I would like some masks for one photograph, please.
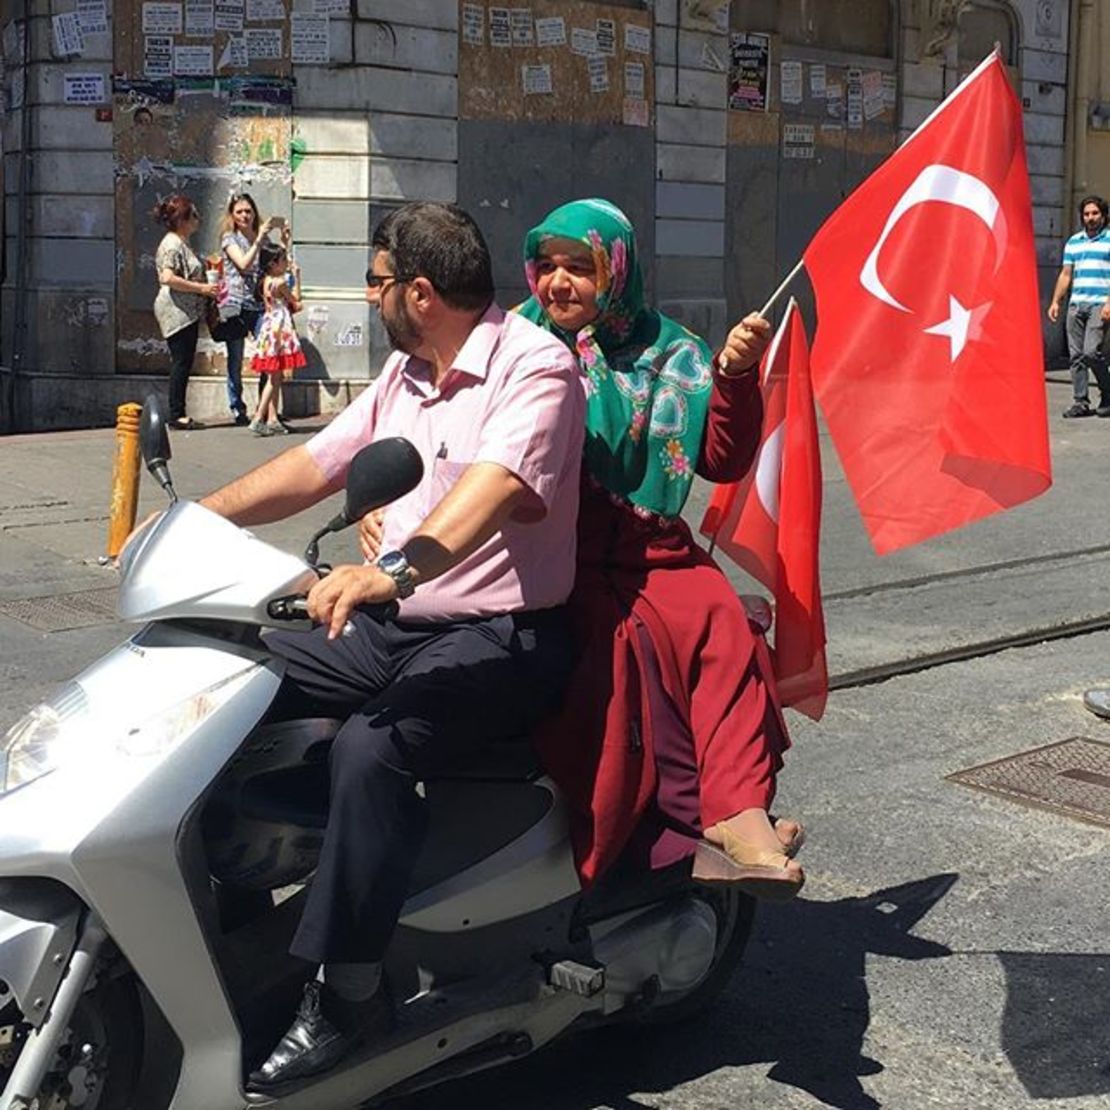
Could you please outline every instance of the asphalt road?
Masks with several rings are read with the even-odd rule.
[[[1110,630],[1074,635],[1074,628],[1110,625],[1106,567],[1110,549],[1101,494],[1110,477],[1110,420],[1061,421],[1069,391],[1061,378],[1048,383],[1056,485],[1035,503],[882,561],[871,554],[831,452],[827,452],[822,566],[827,602],[830,668],[837,676],[889,665],[898,675],[882,683],[838,689],[819,725],[793,716],[793,743],[776,808],[806,821],[808,887],[795,903],[761,912],[748,959],[721,1001],[700,1020],[672,1030],[614,1030],[557,1044],[516,1065],[407,1099],[408,1110],[521,1106],[567,1110],[663,1108],[989,1108],[1054,1107],[1082,1110],[1110,1107],[1110,945],[1106,932],[1106,830],[954,785],[946,774],[1077,735],[1110,742],[1110,729],[1082,711],[1083,688],[1110,679]],[[110,589],[115,573],[96,565],[105,541],[112,433],[88,432],[0,440],[0,719],[5,726],[38,697],[124,637],[127,630],[100,617],[67,631],[37,632],[13,603]],[[176,437],[174,471],[182,495],[197,495],[287,445],[223,427]],[[260,532],[295,551],[332,511],[330,506]],[[972,658],[924,669],[920,665],[957,646]],[[1009,636],[1056,636],[1019,649],[996,650]],[[351,541],[342,537],[328,550],[333,561],[353,554]],[[156,507],[162,495],[144,484],[143,507]]]

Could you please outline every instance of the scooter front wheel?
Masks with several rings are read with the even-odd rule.
[[[118,979],[103,981],[80,998],[54,1059],[32,1105],[59,1110],[135,1110],[133,1101],[141,1063],[143,1018],[135,983],[130,976]],[[5,1042],[0,1048],[0,1090],[6,1085],[28,1030],[13,1002],[0,1013],[0,1038]]]

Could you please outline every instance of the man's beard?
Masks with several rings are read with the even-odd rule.
[[[407,312],[407,308],[402,304],[399,312],[392,312],[387,315],[384,306],[380,309],[381,320],[386,333],[392,347],[407,354],[411,354],[415,352],[422,342],[423,336],[416,324],[412,321]]]

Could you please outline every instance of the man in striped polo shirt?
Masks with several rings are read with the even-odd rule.
[[[1110,378],[1104,352],[1107,324],[1110,319],[1110,232],[1107,228],[1108,208],[1106,200],[1097,196],[1087,196],[1078,206],[1084,229],[1068,239],[1063,252],[1063,263],[1048,311],[1049,320],[1058,321],[1062,301],[1070,289],[1066,328],[1073,387],[1073,404],[1061,414],[1068,419],[1096,414],[1101,417],[1110,417]],[[1089,371],[1094,373],[1100,392],[1099,408],[1092,410],[1088,400]]]

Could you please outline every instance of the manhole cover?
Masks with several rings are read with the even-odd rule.
[[[1076,737],[949,775],[947,780],[1005,797],[1024,805],[1045,809],[1086,822],[1110,827],[1110,744],[1083,737]]]
[[[115,622],[118,587],[109,587],[46,597],[9,600],[0,600],[0,616],[11,618],[41,631],[52,632]]]

